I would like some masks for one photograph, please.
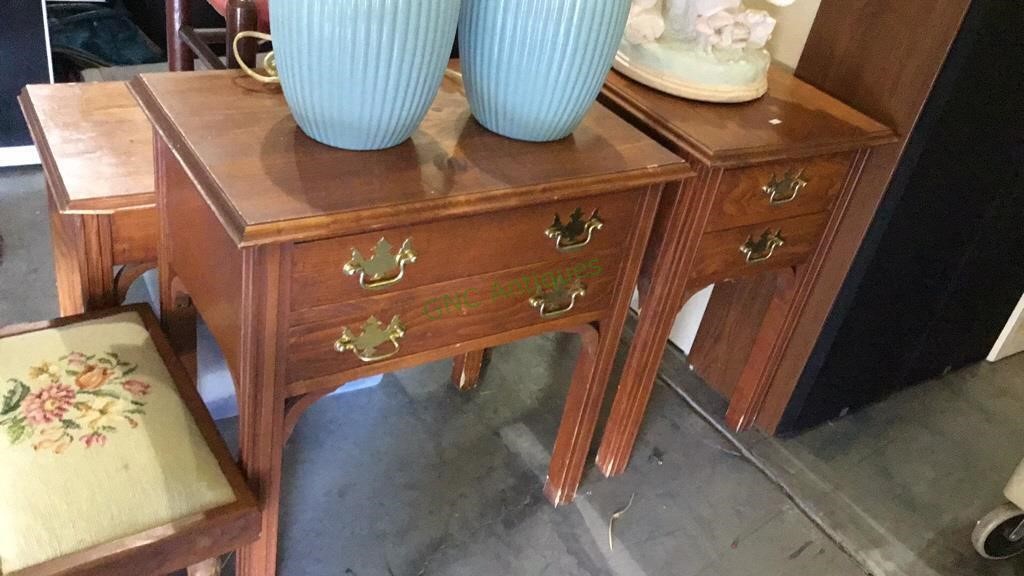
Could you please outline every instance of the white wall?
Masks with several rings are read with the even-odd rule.
[[[1024,296],[1023,294],[1007,324],[997,340],[987,359],[989,362],[994,362],[1015,354],[1024,353]]]
[[[767,10],[778,19],[778,24],[774,35],[768,46],[776,60],[791,68],[795,68],[801,55],[815,17],[819,8],[821,0],[797,0],[793,5],[783,8],[772,5],[765,0],[746,0],[747,7]],[[699,325],[707,306],[713,287],[709,287],[696,295],[689,301],[677,317],[669,340],[688,354],[693,343]]]
[[[767,10],[779,21],[774,35],[769,44],[769,49],[776,60],[791,68],[795,68],[801,55],[815,17],[818,11],[821,0],[797,0],[790,6],[783,8],[772,5],[765,0],[747,0],[745,4],[749,7]]]

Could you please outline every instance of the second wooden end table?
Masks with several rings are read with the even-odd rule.
[[[718,283],[690,360],[715,389],[730,400],[726,423],[740,430],[756,424],[772,432],[795,382],[774,382],[782,358],[805,362],[814,338],[795,338],[794,323],[802,312],[848,206],[870,148],[894,140],[892,131],[786,72],[773,68],[769,76],[769,91],[763,98],[745,104],[723,105],[695,102],[669,96],[613,72],[605,85],[601,101],[695,166],[699,175],[678,193],[666,191],[640,280],[640,318],[598,455],[598,466],[608,476],[625,470],[642,422],[675,316],[691,295],[710,284]]]
[[[458,81],[448,78],[421,129],[411,140],[391,150],[369,153],[338,151],[309,140],[296,126],[278,89],[263,86],[233,72],[144,75],[130,85],[156,129],[157,200],[161,223],[159,260],[164,321],[174,328],[188,323],[189,313],[180,306],[186,292],[222,347],[236,382],[239,399],[241,462],[264,507],[262,540],[238,553],[238,576],[266,575],[275,573],[283,443],[303,411],[343,381],[463,354],[549,331],[571,331],[581,334],[583,347],[569,391],[544,492],[554,504],[572,501],[581,475],[662,188],[675,188],[692,173],[685,163],[601,106],[595,106],[573,137],[551,144],[518,143],[489,133],[472,119]]]

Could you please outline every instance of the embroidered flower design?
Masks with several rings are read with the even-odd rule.
[[[30,440],[33,450],[62,454],[78,442],[87,449],[105,447],[112,435],[123,429],[136,429],[147,405],[143,400],[151,391],[151,383],[128,377],[137,370],[137,365],[124,361],[114,352],[91,354],[74,351],[54,361],[47,361],[29,368],[26,381],[8,377],[5,387],[0,387],[0,430],[5,431],[9,444],[16,445]]]
[[[80,368],[84,367],[88,359],[86,355],[79,352],[73,352],[66,357],[66,361],[69,368]]]
[[[81,437],[80,439],[88,449],[94,446],[106,446],[107,438],[103,433],[95,432]]]
[[[33,449],[37,451],[42,450],[50,450],[57,454],[63,453],[72,443],[73,437],[62,428],[51,428],[41,432],[38,439],[33,444]]]
[[[39,365],[31,368],[30,367],[28,376],[32,380],[39,380],[55,382],[59,381],[61,376],[60,369],[56,364],[52,364],[48,362],[44,362]]]
[[[78,421],[93,430],[101,430],[109,428],[115,428],[119,421],[123,419],[121,401],[120,399],[114,398],[99,397],[93,399],[89,402],[83,402],[75,406],[83,414],[79,417]]]
[[[87,364],[76,378],[75,383],[78,388],[82,390],[94,390],[99,388],[105,384],[113,375],[113,371],[106,367],[93,364]]]
[[[122,383],[122,388],[133,396],[136,397],[141,397],[147,395],[150,389],[150,384],[137,380],[127,380]]]
[[[61,420],[65,414],[72,406],[76,394],[74,389],[63,384],[54,384],[30,394],[26,397],[22,406],[22,411],[26,420],[33,425],[40,425],[49,424]]]

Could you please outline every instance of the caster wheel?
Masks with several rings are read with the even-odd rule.
[[[984,558],[998,560],[1009,558],[1024,552],[1024,529],[1018,530],[1024,522],[1024,511],[1009,502],[993,510],[978,522],[972,534],[972,542],[977,552]],[[1015,529],[1021,536],[1015,539],[1011,538]]]

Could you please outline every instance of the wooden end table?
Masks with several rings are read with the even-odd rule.
[[[691,174],[688,165],[601,106],[596,106],[573,137],[552,144],[517,143],[486,131],[471,118],[460,82],[449,76],[416,136],[398,147],[378,152],[348,152],[316,144],[297,128],[278,88],[264,86],[232,71],[143,75],[130,85],[155,128],[157,198],[161,233],[159,255],[163,319],[172,331],[187,331],[193,314],[184,305],[190,299],[219,342],[234,376],[239,398],[241,463],[264,508],[262,540],[238,552],[238,576],[275,573],[283,443],[304,410],[345,381],[458,355],[550,331],[576,331],[583,341],[553,453],[545,493],[556,504],[572,501],[579,483],[618,342],[662,189],[675,188]]]
[[[621,473],[629,461],[676,314],[694,293],[713,283],[717,284],[689,360],[710,385],[730,400],[726,421],[738,430],[755,424],[773,431],[796,382],[773,381],[782,356],[805,363],[814,343],[812,338],[795,339],[793,331],[843,218],[870,148],[895,141],[891,130],[782,70],[771,70],[768,95],[751,103],[727,105],[703,104],[666,95],[613,72],[607,81],[600,100],[634,125],[694,165],[698,175],[682,189],[665,191],[640,280],[641,308],[638,324],[598,455],[598,466],[607,476]]]
[[[158,233],[155,205],[151,126],[123,82],[28,85],[18,98],[42,161],[48,193],[49,214],[60,314],[65,316],[113,306],[123,301],[130,285],[145,271],[156,266]]]

